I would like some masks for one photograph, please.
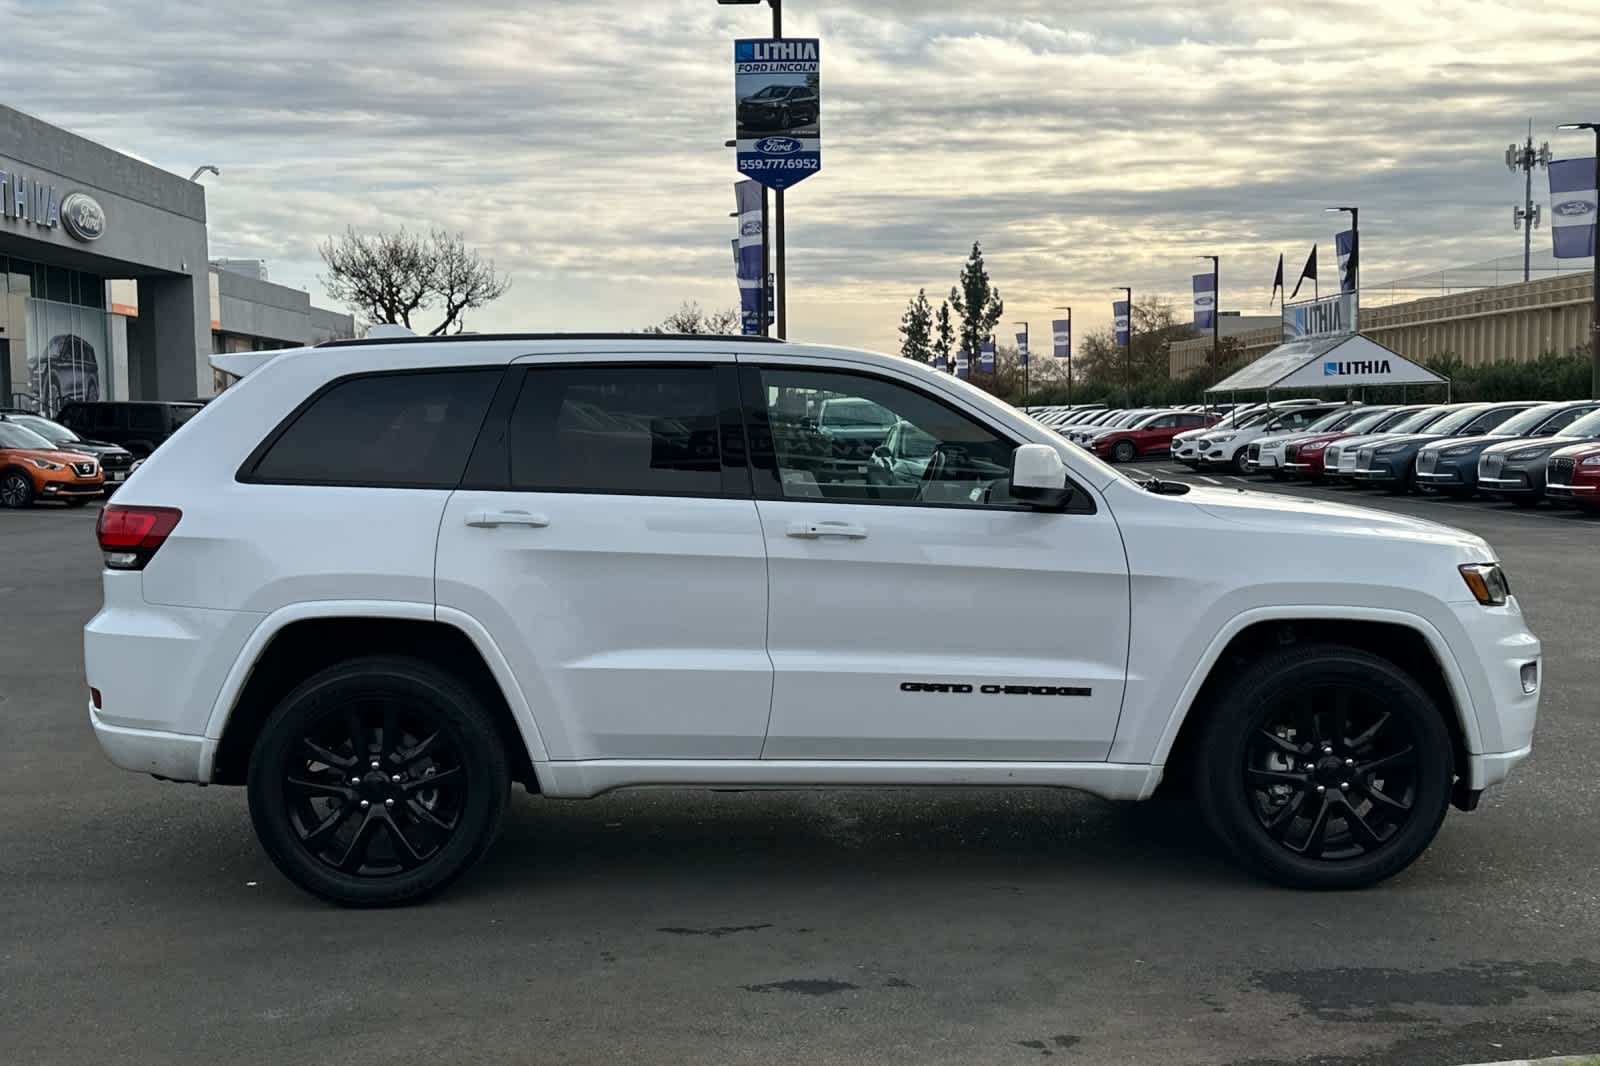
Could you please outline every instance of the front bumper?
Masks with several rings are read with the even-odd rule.
[[[1600,484],[1588,483],[1574,483],[1572,484],[1547,484],[1546,489],[1549,495],[1567,498],[1592,498],[1600,489]]]
[[[104,493],[104,481],[50,479],[37,486],[37,494],[43,498],[86,497],[98,497]]]
[[[1434,471],[1426,473],[1418,471],[1416,477],[1419,485],[1423,487],[1461,487],[1475,484],[1475,465],[1473,471],[1474,477],[1468,477],[1460,467],[1439,465]]]
[[[1388,465],[1375,464],[1371,467],[1354,469],[1352,475],[1356,481],[1364,483],[1386,483],[1400,481],[1403,477]]]
[[[1513,767],[1529,754],[1536,722],[1540,692],[1546,681],[1540,641],[1526,627],[1514,595],[1505,607],[1489,608],[1470,601],[1451,605],[1465,642],[1461,650],[1471,652],[1470,657],[1454,656],[1467,689],[1478,730],[1476,741],[1469,741],[1467,787],[1477,791],[1502,782]],[[1521,671],[1529,662],[1537,665],[1537,683],[1533,693],[1523,691]]]
[[[1508,477],[1503,475],[1498,477],[1488,477],[1480,476],[1478,480],[1479,486],[1483,491],[1506,495],[1512,495],[1530,493],[1536,490],[1524,476]]]

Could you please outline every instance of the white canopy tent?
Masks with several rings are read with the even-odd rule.
[[[1242,392],[1293,389],[1334,389],[1386,385],[1449,385],[1448,379],[1409,360],[1359,333],[1292,341],[1281,345],[1206,390],[1208,396]]]

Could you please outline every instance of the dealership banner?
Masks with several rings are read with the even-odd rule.
[[[757,182],[745,180],[735,183],[738,235],[734,242],[736,274],[740,295],[741,317],[741,333],[745,335],[760,335],[760,316],[763,231],[761,213],[762,188]]]
[[[1053,357],[1057,358],[1070,359],[1071,353],[1071,319],[1052,320]]]
[[[982,340],[980,344],[979,370],[985,373],[993,373],[995,369],[995,342],[992,334]]]
[[[963,348],[957,352],[955,360],[955,373],[958,378],[965,379],[969,378],[970,366],[969,353]]]
[[[783,190],[820,170],[820,96],[818,39],[781,38],[777,39],[741,39],[734,41],[737,168],[745,176],[774,189]]]
[[[1346,293],[1355,291],[1359,257],[1356,231],[1352,229],[1336,234],[1336,250],[1340,287],[1340,291]]]
[[[1029,361],[1028,342],[1028,335],[1027,331],[1018,331],[1015,335],[1019,359],[1019,365],[1024,367],[1028,366]]]
[[[1596,220],[1600,210],[1600,200],[1597,196],[1594,157],[1551,161],[1548,168],[1551,203],[1550,219],[1555,258],[1585,258],[1596,254]]]
[[[1313,338],[1353,334],[1357,332],[1358,305],[1356,292],[1345,292],[1326,298],[1284,305],[1282,309],[1282,340],[1286,342]]]
[[[1129,305],[1127,300],[1122,301],[1115,301],[1113,305],[1115,337],[1116,345],[1125,347],[1129,346]]]
[[[1216,308],[1215,274],[1208,272],[1203,274],[1197,274],[1192,276],[1193,298],[1193,323],[1196,329],[1203,331],[1213,330]]]

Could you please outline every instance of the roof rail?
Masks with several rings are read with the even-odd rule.
[[[325,341],[315,347],[329,348],[434,342],[512,341],[693,341],[702,342],[782,344],[786,342],[777,338],[757,335],[715,334],[679,334],[632,332],[571,332],[549,332],[545,333],[467,333],[444,336],[373,336]]]

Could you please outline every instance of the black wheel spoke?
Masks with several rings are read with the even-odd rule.
[[[1348,731],[1348,723],[1351,706],[1351,700],[1349,691],[1343,688],[1334,690],[1331,700],[1331,709],[1330,713],[1332,728],[1328,738],[1341,748],[1345,744]]]
[[[349,757],[342,756],[308,738],[302,738],[301,744],[316,761],[332,767],[347,768],[357,765],[357,756],[353,755]]]
[[[441,739],[441,734],[437,730],[404,751],[395,753],[394,759],[402,767],[410,765],[433,753],[437,748]]]
[[[383,822],[394,846],[393,850],[397,859],[403,868],[412,869],[424,861],[425,856],[415,848],[400,826],[393,818],[384,817]]]
[[[1262,738],[1268,741],[1280,752],[1294,758],[1298,758],[1302,753],[1301,747],[1294,742],[1288,740],[1267,729],[1261,729],[1257,732]]]
[[[1320,858],[1323,854],[1328,826],[1330,819],[1331,801],[1324,795],[1310,826],[1303,850],[1308,857]]]
[[[356,710],[352,710],[346,713],[345,723],[354,757],[358,763],[364,763],[370,753],[369,743],[360,712]]]
[[[303,844],[314,852],[319,851],[330,840],[353,813],[353,806],[343,805],[333,811],[323,820],[301,838]]]
[[[1398,769],[1416,765],[1416,752],[1413,746],[1409,745],[1394,752],[1363,764],[1358,765],[1357,772],[1364,776],[1386,769]]]
[[[1303,789],[1297,792],[1265,821],[1264,827],[1273,838],[1282,842],[1285,838],[1304,804],[1307,794]]]
[[[1396,814],[1408,813],[1412,808],[1412,802],[1396,799],[1374,786],[1369,782],[1361,782],[1361,792],[1370,799],[1375,806]]]
[[[405,805],[405,809],[413,819],[422,824],[427,825],[443,833],[448,833],[452,831],[452,826],[440,819],[436,814],[414,798],[407,798]]]
[[[344,854],[336,864],[340,870],[349,873],[357,873],[365,862],[367,851],[375,832],[375,828],[383,819],[369,811],[354,835]]]
[[[450,768],[403,783],[402,788],[407,793],[434,788],[444,784],[455,784],[461,779],[461,771],[457,768]]]
[[[1375,722],[1360,734],[1349,740],[1349,747],[1353,750],[1359,751],[1370,745],[1384,729],[1391,717],[1390,712],[1381,712]]]
[[[1308,780],[1306,774],[1299,772],[1295,772],[1252,768],[1247,771],[1247,775],[1254,781],[1262,785],[1283,784],[1298,786],[1304,786]]]
[[[1354,838],[1363,848],[1370,850],[1377,847],[1381,844],[1381,840],[1375,832],[1356,809],[1354,805],[1347,801],[1344,805],[1343,816]]]
[[[290,777],[285,781],[288,787],[307,795],[335,797],[348,800],[352,795],[352,788],[341,781],[310,778]]]
[[[382,707],[378,752],[380,757],[386,760],[390,758],[394,751],[398,740],[397,717],[393,704],[385,702]]]

